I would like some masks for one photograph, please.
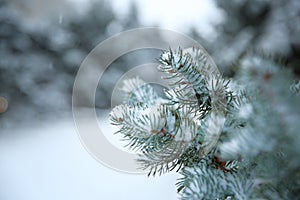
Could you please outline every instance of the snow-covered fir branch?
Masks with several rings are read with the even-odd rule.
[[[246,56],[240,61],[236,75],[229,80],[222,77],[217,71],[206,52],[199,48],[164,51],[159,60],[161,64],[158,69],[167,75],[164,77],[170,80],[169,88],[165,90],[166,98],[160,97],[151,86],[138,78],[130,79],[124,82],[123,90],[126,97],[124,104],[120,105],[113,109],[110,115],[112,123],[119,128],[118,133],[122,134],[128,141],[128,147],[139,150],[140,156],[138,161],[143,169],[149,170],[149,175],[161,174],[174,170],[180,171],[182,177],[177,184],[182,199],[294,199],[299,196],[300,182],[300,133],[300,106],[299,84],[292,72],[270,58],[256,54]]]

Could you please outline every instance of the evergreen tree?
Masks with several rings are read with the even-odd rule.
[[[47,117],[52,114],[70,113],[72,90],[75,76],[85,56],[97,45],[102,41],[116,33],[109,33],[115,23],[119,26],[117,32],[138,26],[137,14],[136,9],[132,5],[132,12],[121,20],[118,19],[112,9],[111,5],[106,1],[92,1],[88,10],[84,13],[78,16],[68,15],[70,11],[66,11],[50,17],[47,15],[44,19],[43,26],[31,27],[32,21],[25,16],[22,5],[26,3],[26,8],[38,8],[38,5],[30,6],[31,1],[25,2],[0,0],[0,52],[1,56],[0,63],[0,96],[4,96],[9,101],[9,108],[5,114],[0,116],[2,122],[0,126],[6,126],[12,122],[16,123],[25,119],[35,120],[42,117]],[[107,87],[103,87],[98,90],[96,98],[102,100],[97,102],[97,107],[108,107],[110,101],[108,93],[112,91],[113,85],[106,84]],[[119,73],[121,77],[122,71],[127,71],[123,66],[131,61],[123,58],[114,63],[114,74]],[[48,2],[51,6],[51,11],[56,9],[58,1]],[[85,97],[84,101],[80,102],[79,106],[86,106],[85,102],[91,100],[90,97]],[[109,78],[113,77],[110,72]],[[17,2],[19,6],[14,6]]]
[[[222,72],[227,75],[232,75],[234,71],[232,66],[237,64],[241,58],[251,51],[255,52],[259,51],[263,53],[279,56],[285,63],[284,67],[291,68],[295,73],[300,74],[299,67],[300,62],[299,58],[300,40],[298,36],[300,33],[300,6],[299,1],[295,0],[252,0],[230,1],[214,0],[223,17],[224,21],[215,27],[216,37],[209,41],[201,36],[197,29],[191,30],[191,34],[209,51]]]
[[[300,170],[300,139],[299,135],[300,125],[299,88],[300,84],[291,70],[284,68],[282,64],[269,57],[254,53],[246,56],[239,62],[235,76],[230,80],[223,79],[215,69],[206,52],[198,48],[191,48],[184,50],[172,50],[164,52],[159,59],[160,63],[159,70],[165,73],[170,82],[169,88],[165,90],[166,97],[159,96],[151,86],[137,77],[125,81],[123,89],[125,96],[124,103],[114,108],[110,115],[111,122],[119,128],[118,133],[123,134],[124,138],[128,140],[128,146],[132,149],[137,150],[140,156],[138,161],[143,169],[149,170],[149,175],[155,175],[164,173],[174,170],[178,171],[182,176],[176,184],[182,199],[297,199],[300,195]]]

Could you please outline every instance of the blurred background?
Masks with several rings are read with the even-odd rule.
[[[279,58],[296,74],[300,75],[300,2],[296,0],[234,0],[230,1],[214,0],[191,0],[179,1],[145,0],[141,1],[125,0],[0,0],[0,96],[8,102],[7,108],[3,99],[0,103],[0,200],[39,199],[119,199],[123,198],[138,199],[177,199],[174,183],[178,175],[171,174],[156,178],[148,178],[144,175],[130,175],[117,172],[103,166],[92,158],[81,145],[72,120],[72,88],[76,74],[83,60],[94,47],[102,41],[122,31],[142,27],[155,26],[169,29],[186,34],[199,42],[211,55],[224,76],[233,76],[235,67],[241,58],[250,52],[259,52]],[[155,61],[161,52],[152,50],[145,50],[124,55],[115,61],[105,72],[100,81],[96,96],[96,106],[98,110],[110,108],[111,95],[115,84],[122,75],[137,65]],[[104,128],[109,135],[113,132],[107,124]],[[86,102],[91,100],[86,96]],[[80,106],[85,107],[84,101]]]

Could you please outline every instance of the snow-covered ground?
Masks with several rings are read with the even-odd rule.
[[[112,199],[110,200],[127,199],[135,200],[140,199],[177,199],[176,189],[175,185],[178,175],[174,173],[166,174],[160,177],[152,177],[148,178],[146,174],[140,175],[127,174],[118,172],[104,166],[92,158],[92,156],[84,149],[76,132],[75,125],[72,118],[66,118],[62,119],[57,119],[26,125],[16,125],[15,128],[9,128],[5,130],[1,130],[0,141],[0,200],[89,200]],[[109,133],[113,131],[106,126]]]

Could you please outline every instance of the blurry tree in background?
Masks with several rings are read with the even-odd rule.
[[[286,1],[282,0],[278,0],[274,1],[270,0],[254,0],[228,1],[216,0],[218,7],[223,11],[224,19],[223,23],[216,28],[217,37],[210,41],[200,37],[196,29],[191,31],[194,38],[200,41],[210,53],[218,66],[225,74],[229,75],[233,72],[232,67],[239,62],[242,57],[249,52],[257,51],[261,53],[274,56],[283,61],[298,74],[300,74],[300,70],[299,66],[300,62],[300,3],[296,0],[290,0]]]
[[[93,1],[86,12],[77,15],[73,14],[69,14],[68,7],[70,5],[65,2],[47,1],[46,5],[40,4],[33,0],[24,2],[20,1],[12,1],[0,0],[0,53],[1,57],[0,62],[0,78],[1,82],[0,87],[0,95],[8,99],[9,103],[9,108],[5,115],[0,115],[2,122],[1,126],[5,124],[3,120],[16,122],[26,119],[34,119],[48,116],[52,114],[67,113],[59,111],[69,111],[71,107],[71,96],[75,75],[81,63],[87,54],[100,42],[112,35],[128,28],[138,27],[137,9],[132,5],[130,14],[121,20],[117,19],[109,3],[105,1]],[[99,94],[101,97],[100,106],[105,106],[109,99],[105,92],[105,88],[100,88]],[[126,65],[127,60],[121,58],[115,63],[117,66],[115,71],[124,70],[120,65]],[[44,5],[43,9],[38,6]],[[45,14],[45,10],[50,12]],[[35,24],[38,19],[39,23]],[[58,10],[57,14],[54,10]]]
[[[5,115],[6,119],[24,120],[24,116],[39,117],[60,110],[69,110],[71,103],[71,95],[74,78],[79,67],[84,58],[95,46],[108,37],[121,31],[140,26],[137,7],[133,3],[126,17],[118,18],[108,1],[91,1],[90,5],[85,8],[79,8],[77,13],[69,1],[40,1],[34,0],[22,1],[14,0],[10,1],[0,0],[0,53],[1,57],[0,64],[0,94],[9,100],[9,108]],[[256,1],[245,0],[241,1],[222,1],[216,0],[218,6],[223,12],[225,19],[223,23],[216,28],[216,39],[210,40],[201,37],[195,28],[191,35],[202,44],[210,53],[223,73],[227,75],[232,75],[234,65],[249,51],[258,51],[268,54],[275,55],[287,62],[287,66],[299,74],[299,50],[300,40],[298,36],[300,32],[300,6],[297,0],[282,1],[284,0],[272,1],[268,0]],[[145,59],[150,59],[150,55],[146,58],[139,55],[130,58],[122,57],[113,63],[114,67],[107,69],[107,74],[103,79],[107,87],[98,88],[96,95],[96,107],[108,107],[113,83],[131,66],[141,63],[145,63]],[[152,59],[156,58],[158,53]]]

